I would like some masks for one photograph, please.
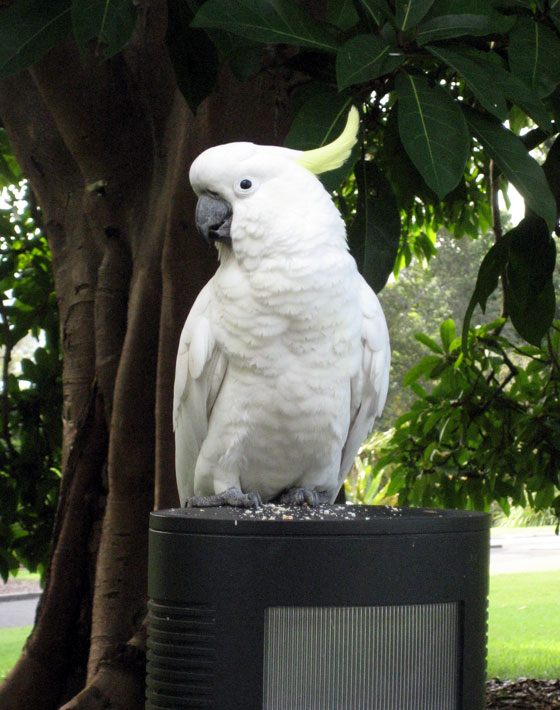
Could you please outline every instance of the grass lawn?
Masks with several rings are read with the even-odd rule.
[[[40,575],[38,573],[30,572],[28,570],[21,568],[13,578],[20,581],[30,581],[39,583],[40,579]]]
[[[521,677],[554,679],[560,677],[560,571],[496,575],[490,577],[489,643],[488,654],[488,677],[498,677],[503,680]],[[5,676],[16,660],[32,627],[0,629],[0,679]]]
[[[491,576],[490,583],[488,670],[489,677],[498,677],[502,679],[514,679],[520,677],[557,679],[560,675],[560,571],[541,572]]]
[[[26,627],[4,628],[0,630],[0,679],[4,678],[8,672],[18,659],[24,644],[31,630],[31,626]]]
[[[15,663],[32,628],[30,625],[25,627],[0,628],[0,679],[4,678],[7,673]],[[40,576],[36,573],[32,573],[24,569],[20,569],[14,578],[21,581],[30,582],[39,582]]]

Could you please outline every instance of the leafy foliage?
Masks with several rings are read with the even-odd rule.
[[[336,67],[337,84],[341,90],[353,85],[369,81],[377,78],[392,71],[402,64],[405,58],[405,54],[388,45],[381,37],[370,34],[356,35],[346,42],[337,54]],[[364,57],[368,58],[364,62]]]
[[[0,20],[0,76],[5,77],[16,73],[28,67],[43,56],[46,52],[66,40],[72,31],[80,48],[84,51],[92,41],[95,52],[106,59],[122,49],[130,39],[136,22],[136,13],[135,4],[130,0],[54,0],[47,2],[40,0],[19,0],[3,11]]]
[[[168,23],[166,37],[166,42],[175,70],[176,79],[180,90],[187,100],[192,108],[196,109],[214,86],[217,78],[218,68],[218,53],[215,45],[203,30],[193,28],[189,26],[200,3],[183,0],[168,0]]]
[[[360,161],[355,168],[357,191],[357,210],[348,233],[349,245],[362,273],[374,290],[379,291],[383,288],[392,270],[398,247],[398,236],[400,232],[400,215],[394,194],[387,179],[372,161]]]
[[[2,13],[0,21],[0,76],[9,76],[29,66],[39,59],[45,53],[64,40],[68,35],[71,25],[71,4],[69,0],[55,0],[50,3],[45,3],[40,0],[30,0],[30,2],[23,2],[15,3],[9,7]]]
[[[402,382],[408,371],[426,355],[426,343],[437,341],[440,333],[440,325],[443,321],[451,319],[458,323],[462,321],[469,302],[470,292],[477,277],[478,266],[486,251],[493,243],[493,236],[490,231],[476,239],[459,239],[442,231],[437,236],[436,242],[437,256],[427,264],[415,260],[399,274],[398,279],[392,279],[379,296],[386,317],[390,335],[392,355],[388,398],[382,416],[376,423],[375,431],[391,429],[398,418],[407,411],[416,399],[413,391],[408,387],[403,387]],[[502,315],[501,288],[489,296],[485,313],[478,311],[473,315],[473,322],[480,325],[492,322]],[[503,334],[515,341],[515,332],[508,322],[504,327]],[[503,214],[504,223],[508,218]]]
[[[487,299],[497,286],[499,277],[504,275],[504,288],[511,320],[520,335],[535,346],[540,344],[542,331],[554,316],[555,310],[555,298],[552,277],[554,271],[556,252],[555,245],[544,224],[543,220],[533,215],[525,218],[492,246],[482,262],[474,292],[467,310],[463,327],[463,335],[465,340],[469,323],[474,307],[478,303],[484,311]]]
[[[556,133],[560,109],[560,11],[557,3],[489,0],[329,0],[322,15],[313,15],[295,0],[169,0],[167,42],[180,88],[194,112],[214,87],[221,62],[226,62],[241,80],[273,63],[296,71],[305,78],[304,97],[288,139],[288,146],[320,145],[334,134],[351,102],[360,105],[364,124],[359,146],[346,169],[324,177],[328,189],[344,193],[341,183],[356,164],[358,171],[343,195],[353,250],[365,276],[377,290],[415,256],[424,260],[434,254],[435,235],[440,226],[474,237],[489,224],[489,206],[497,191],[512,182],[525,199],[528,212],[544,220],[549,234],[556,229],[560,189],[528,151]],[[98,56],[108,58],[123,48],[132,36],[137,12],[133,0],[59,0],[50,3],[16,0],[0,17],[0,77],[27,67],[72,32],[83,52],[90,46]],[[542,339],[552,321],[554,295],[549,268],[539,271],[522,262],[530,257],[531,249],[515,252],[515,268],[510,236],[506,271],[531,274],[525,281],[531,295],[523,307],[513,307],[510,317],[521,335],[534,344]],[[379,188],[390,207],[390,216],[379,230],[370,228],[373,201]],[[537,251],[542,251],[542,228],[524,232]],[[521,134],[533,122],[540,127],[539,139],[532,145]],[[390,181],[380,185],[379,173],[362,167],[371,161]],[[499,184],[490,180],[492,164],[501,174]],[[483,284],[486,291],[497,282],[493,279]],[[394,204],[400,212],[400,224],[395,220]],[[475,297],[472,308],[483,300]]]
[[[399,98],[399,109],[398,113],[400,137],[407,153],[416,167],[422,174],[426,183],[441,199],[456,187],[463,174],[468,156],[470,140],[465,120],[457,102],[439,86],[431,87],[424,78],[408,74],[401,74],[396,77],[396,86]]]
[[[539,164],[527,152],[521,141],[497,121],[493,119],[480,116],[478,112],[465,109],[467,121],[476,138],[484,148],[491,159],[495,161],[502,171],[505,177],[514,185],[525,199],[527,207],[532,210],[546,221],[549,230],[553,229],[557,221],[557,212],[556,201],[550,190],[543,171]]]
[[[295,3],[282,1],[258,2],[251,0],[239,0],[234,3],[217,0],[207,0],[200,9],[192,23],[193,27],[201,27],[225,30],[262,44],[275,44],[280,43],[306,47],[329,52],[336,51],[337,43],[336,36],[327,25],[316,21]]]
[[[391,431],[374,434],[361,448],[355,460],[353,467],[344,483],[345,496],[348,501],[368,505],[393,505],[396,500],[396,495],[388,496],[387,491],[390,485],[390,481],[383,470],[374,471],[377,458],[377,450],[385,444],[390,437]]]
[[[497,528],[515,528],[552,526],[556,524],[557,520],[552,511],[548,510],[535,511],[529,508],[513,506],[508,516],[499,508],[493,512],[493,526]]]
[[[542,346],[517,346],[499,334],[503,320],[471,329],[468,334],[469,358],[464,353],[452,319],[441,323],[439,342],[422,336],[422,341],[430,351],[406,375],[403,384],[413,389],[416,399],[409,411],[397,420],[392,435],[377,451],[378,461],[372,472],[373,477],[382,473],[391,480],[386,493],[398,495],[399,504],[430,505],[488,510],[495,500],[507,514],[511,504],[538,510],[552,509],[560,518],[560,322],[554,325]],[[422,379],[431,384],[430,391],[421,385]]]
[[[130,0],[91,0],[72,3],[72,20],[75,36],[79,46],[84,49],[91,40],[95,41],[96,52],[99,53],[102,49],[102,55],[106,60],[121,50],[130,38],[136,22],[136,13],[134,5]]]
[[[388,255],[397,253],[393,268],[397,272],[414,257],[428,258],[434,253],[435,233],[441,225],[474,235],[488,225],[491,194],[490,165],[492,161],[502,173],[502,187],[510,180],[525,198],[528,210],[544,220],[549,234],[557,226],[557,202],[541,166],[531,156],[519,133],[533,120],[542,128],[542,140],[554,133],[559,108],[557,58],[560,47],[556,9],[524,3],[484,2],[480,0],[418,0],[411,2],[380,0],[330,0],[325,21],[305,15],[293,0],[238,3],[234,12],[227,0],[209,0],[201,5],[193,24],[200,28],[215,28],[257,43],[287,43],[300,48],[296,56],[287,58],[313,80],[295,123],[304,127],[308,143],[319,146],[325,140],[324,125],[333,126],[339,121],[340,106],[355,102],[362,107],[364,129],[361,139],[362,160],[374,162],[388,177],[390,190],[401,214],[402,233],[397,233],[393,217],[390,229],[377,233],[367,227],[371,204],[362,196],[375,194],[377,187],[373,169],[364,185],[356,174],[359,196],[348,212],[352,249],[368,280],[379,290],[387,281],[389,259],[364,260],[363,254],[379,252],[381,241]],[[553,316],[553,293],[549,268],[530,279],[531,299],[510,315],[520,334],[534,343],[541,341]],[[539,249],[543,239],[537,229],[529,237]],[[337,85],[338,95],[331,91],[330,105],[325,95],[325,86]],[[343,174],[326,184],[336,190]],[[530,265],[520,265],[520,270],[531,271]],[[324,98],[314,101],[314,90]]]
[[[0,574],[5,579],[22,564],[29,569],[43,571],[48,556],[58,489],[61,452],[61,367],[58,343],[58,320],[50,264],[50,255],[46,241],[31,215],[27,191],[11,187],[4,191],[5,206],[0,207],[0,290],[3,294],[0,306],[0,342],[2,358],[2,384],[0,394]],[[26,350],[30,353],[22,352],[23,343],[30,335],[32,339]]]

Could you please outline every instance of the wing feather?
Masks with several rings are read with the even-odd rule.
[[[194,494],[194,472],[200,449],[208,431],[208,422],[227,370],[227,358],[214,339],[209,318],[212,285],[208,283],[198,296],[187,319],[180,337],[176,365],[174,389],[173,422],[175,434],[175,455],[177,483],[182,507],[187,499]]]
[[[362,344],[361,366],[351,382],[351,422],[346,442],[342,454],[339,483],[342,484],[352,465],[354,458],[363,442],[373,428],[375,418],[381,415],[386,400],[389,381],[390,357],[390,347],[388,331],[384,315],[376,295],[360,275],[361,282],[360,293],[360,301],[362,320],[361,336]]]

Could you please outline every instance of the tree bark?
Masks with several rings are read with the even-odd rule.
[[[167,507],[177,503],[171,412],[175,354],[180,330],[196,295],[216,267],[214,255],[199,241],[193,222],[195,199],[188,185],[188,168],[195,156],[210,145],[235,140],[280,144],[289,120],[284,84],[269,71],[242,85],[224,71],[217,90],[193,117],[178,91],[164,42],[166,18],[164,1],[142,5],[133,42],[119,55],[104,63],[81,57],[72,41],[51,51],[28,72],[0,82],[0,116],[20,164],[37,198],[51,249],[60,317],[63,355],[63,474],[53,540],[52,559],[34,627],[22,655],[0,689],[0,706],[6,710],[122,708],[132,710],[143,708],[144,626],[146,599],[148,513],[154,507]]]

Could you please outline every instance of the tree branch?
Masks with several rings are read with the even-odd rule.
[[[4,349],[2,373],[2,429],[7,448],[11,457],[15,457],[17,453],[13,445],[10,428],[9,417],[10,406],[8,386],[9,368],[13,346],[11,342],[11,336],[8,317],[3,299],[0,299],[0,316],[2,320],[2,324],[4,344]]]
[[[490,160],[490,193],[491,205],[492,223],[496,244],[503,236],[503,230],[501,220],[499,204],[499,187],[498,178],[500,174],[493,160]],[[501,317],[506,318],[508,314],[507,293],[507,274],[505,269],[501,272],[502,304]]]

